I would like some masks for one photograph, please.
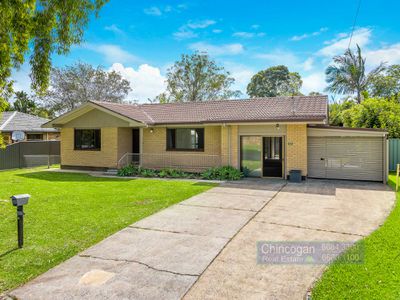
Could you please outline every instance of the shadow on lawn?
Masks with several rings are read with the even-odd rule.
[[[105,182],[118,181],[120,182],[124,180],[127,181],[134,180],[136,179],[129,179],[121,177],[121,178],[112,177],[108,178],[104,177],[96,177],[83,173],[66,173],[58,172],[40,171],[38,172],[27,173],[21,174],[16,174],[16,176],[24,177],[25,178],[41,180],[47,181],[74,182]]]

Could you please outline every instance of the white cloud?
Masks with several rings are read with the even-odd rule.
[[[311,74],[307,76],[302,77],[303,83],[301,90],[302,93],[307,94],[313,91],[315,92],[319,92],[323,93],[326,86],[325,78],[325,74],[322,72],[317,72]]]
[[[203,29],[215,24],[216,24],[216,21],[212,20],[203,20],[199,21],[195,21],[197,22],[190,21],[188,22],[187,27],[194,29]]]
[[[213,29],[212,32],[214,33],[218,33],[216,34],[221,33],[222,33],[222,30],[220,29]]]
[[[391,45],[387,46],[386,46],[380,49],[374,50],[368,50],[364,52],[366,59],[367,65],[371,67],[374,67],[378,65],[382,62],[385,62],[389,64],[400,64],[400,43],[399,43]]]
[[[160,8],[159,7],[153,6],[154,7],[145,8],[144,11],[145,14],[155,16],[161,16],[162,14],[162,12]]]
[[[112,44],[92,44],[88,43],[83,46],[85,48],[96,52],[102,54],[107,62],[112,63],[116,61],[118,61],[122,63],[137,62],[139,61],[139,58],[132,54],[122,49],[120,46]]]
[[[255,24],[254,24],[250,27],[253,29],[258,29],[260,26],[261,25]]]
[[[316,31],[311,33],[307,33],[300,35],[296,35],[294,36],[289,40],[294,41],[300,41],[304,39],[311,38],[309,37],[317,36],[324,32],[328,30],[328,28],[327,27],[323,27]]]
[[[348,48],[350,39],[350,35],[339,34],[338,38],[331,41],[329,45],[324,47],[317,52],[317,54],[322,56],[331,57],[344,53]],[[367,45],[370,41],[371,35],[371,30],[367,28],[361,28],[353,32],[352,42],[352,46],[358,45],[362,48]]]
[[[236,55],[244,52],[244,48],[242,44],[238,43],[229,44],[215,45],[210,44],[203,42],[198,42],[189,45],[189,49],[202,52],[207,52],[208,54],[216,56],[229,55]]]
[[[185,26],[181,26],[178,31],[173,33],[174,38],[178,40],[181,40],[194,38],[198,36],[198,34],[193,31],[189,29]]]
[[[145,14],[153,16],[161,16],[161,15],[170,13],[174,12],[179,13],[184,10],[187,9],[187,5],[185,4],[179,4],[175,6],[168,5],[164,6],[154,6],[146,8],[143,10]]]
[[[246,97],[246,90],[247,86],[250,81],[252,76],[257,72],[253,69],[248,67],[247,65],[239,64],[231,62],[226,62],[223,64],[226,70],[230,72],[231,78],[232,76],[235,80],[235,81],[232,87],[233,90],[238,90],[242,92],[243,93],[243,97]]]
[[[314,60],[312,57],[310,57],[306,59],[303,64],[303,69],[306,71],[308,71],[312,69],[313,68]]]
[[[284,50],[277,49],[267,53],[256,54],[256,58],[258,58],[263,59],[268,61],[273,65],[281,65],[292,66],[300,64],[300,60],[299,59],[296,55],[291,52]]]
[[[265,36],[265,33],[263,32],[257,32],[259,33],[251,32],[236,32],[231,36],[243,38],[247,38],[260,37]]]
[[[115,71],[120,73],[122,77],[129,81],[131,86],[133,90],[129,95],[129,100],[139,100],[139,102],[147,102],[148,98],[152,99],[164,91],[166,87],[165,81],[166,79],[161,73],[159,68],[151,66],[147,64],[143,64],[139,66],[137,70],[131,67],[126,67],[120,63],[115,63],[111,66],[110,71]]]
[[[109,26],[105,26],[104,29],[108,31],[110,31],[116,34],[122,34],[124,33],[117,25],[113,24]]]

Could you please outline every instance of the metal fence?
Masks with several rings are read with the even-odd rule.
[[[224,163],[227,164],[226,157],[222,155],[210,155],[199,153],[192,153],[171,152],[169,153],[156,154],[150,153],[127,153],[121,157],[121,158],[118,162],[118,169],[131,164],[143,167],[144,168],[157,169],[170,168],[197,172],[213,167],[222,166]]]
[[[56,164],[60,163],[60,141],[23,141],[25,142],[20,142],[9,145],[5,148],[0,150],[0,170],[18,168],[33,167],[37,166],[46,165]]]
[[[397,164],[400,164],[400,139],[389,139],[389,170],[392,171],[396,171],[396,168]]]

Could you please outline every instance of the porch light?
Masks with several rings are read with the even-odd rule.
[[[153,128],[150,128],[150,133],[153,133],[154,132]]]
[[[278,124],[276,124],[276,130],[280,130],[280,125]]]

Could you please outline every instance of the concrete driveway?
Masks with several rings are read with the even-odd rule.
[[[178,299],[253,298],[276,299],[301,299],[325,266],[283,265],[257,265],[256,260],[256,242],[268,240],[289,241],[311,241],[315,240],[354,241],[371,232],[381,224],[391,209],[394,202],[394,193],[382,184],[311,180],[301,184],[287,184],[280,180],[248,180],[232,183],[227,183],[168,208],[133,224],[8,294],[21,299],[72,299],[76,298],[95,299]]]

